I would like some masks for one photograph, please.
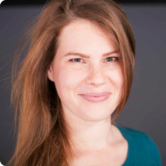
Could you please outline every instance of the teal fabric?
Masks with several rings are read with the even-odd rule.
[[[162,164],[159,150],[156,144],[148,135],[143,132],[133,129],[126,127],[115,125],[120,131],[124,137],[128,142],[128,154],[127,158],[125,162],[122,166],[162,166]]]

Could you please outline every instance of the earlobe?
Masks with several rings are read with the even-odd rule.
[[[53,75],[52,67],[50,66],[47,71],[47,76],[49,80],[54,82]]]

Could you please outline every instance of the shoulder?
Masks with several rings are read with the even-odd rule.
[[[133,147],[135,148],[135,153],[137,157],[137,161],[144,162],[149,162],[153,163],[153,165],[161,166],[161,159],[159,150],[156,144],[152,138],[147,134],[141,131],[137,130],[127,127],[123,127],[117,126],[120,130],[128,142],[133,143]]]

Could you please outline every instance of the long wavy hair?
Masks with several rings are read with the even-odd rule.
[[[15,130],[18,130],[15,150],[12,157],[7,165],[12,164],[12,166],[69,166],[73,159],[73,155],[70,137],[68,128],[65,123],[60,99],[55,88],[54,83],[49,80],[47,76],[47,71],[56,53],[58,45],[58,38],[62,28],[77,19],[83,19],[88,20],[98,25],[105,30],[109,36],[114,37],[116,45],[118,46],[122,58],[124,79],[124,85],[123,94],[119,103],[114,113],[115,113],[112,123],[125,105],[129,96],[132,85],[135,60],[135,39],[130,25],[123,10],[113,0],[51,0],[45,4],[37,22],[29,31],[31,39],[30,45],[26,56],[21,65],[20,69],[17,71],[18,61],[17,56],[13,64],[12,77],[12,85],[11,102],[14,109],[15,116]],[[16,127],[17,121],[18,123],[18,127]]]

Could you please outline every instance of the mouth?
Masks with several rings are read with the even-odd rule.
[[[89,96],[93,96],[98,97],[110,94],[110,92],[103,92],[101,93],[90,93],[82,94],[80,95]]]
[[[92,102],[100,102],[104,101],[108,99],[111,93],[107,92],[103,92],[105,93],[95,93],[83,94],[79,94],[86,100]]]

